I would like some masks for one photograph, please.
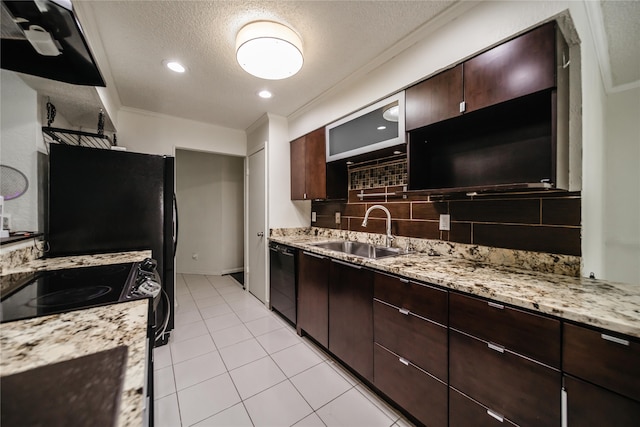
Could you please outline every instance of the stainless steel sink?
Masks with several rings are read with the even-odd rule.
[[[378,259],[387,257],[400,255],[403,253],[401,249],[373,245],[368,243],[349,241],[330,241],[310,244],[313,246],[325,249],[341,252],[352,255],[372,259]]]

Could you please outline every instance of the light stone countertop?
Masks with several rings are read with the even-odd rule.
[[[145,375],[147,363],[147,334],[149,299],[141,299],[132,301],[10,322],[0,324],[0,344],[2,351],[0,362],[0,376],[8,375],[122,346],[126,346],[128,350],[124,380],[118,418],[118,426],[140,426],[143,422]]]
[[[297,248],[412,279],[432,284],[547,314],[628,335],[640,338],[640,284],[634,285],[528,270],[445,256],[431,256],[424,252],[413,253],[381,259],[368,259],[311,246],[314,242],[340,240],[323,235],[317,236],[296,232],[287,235],[280,230],[269,237],[271,241],[289,245]]]

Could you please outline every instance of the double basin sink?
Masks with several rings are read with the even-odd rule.
[[[397,248],[378,246],[372,244],[352,241],[330,241],[309,244],[312,246],[344,253],[370,259],[379,259],[394,256],[401,255],[404,253],[401,249]]]

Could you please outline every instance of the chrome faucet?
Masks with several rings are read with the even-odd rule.
[[[388,209],[381,205],[373,205],[367,209],[362,225],[363,227],[367,227],[368,217],[371,211],[375,209],[379,209],[383,210],[386,214],[387,218],[386,227],[386,244],[385,242],[386,247],[391,247],[391,243],[394,239],[391,233],[391,215]]]

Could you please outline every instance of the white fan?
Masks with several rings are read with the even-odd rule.
[[[28,188],[28,181],[26,176],[18,170],[10,166],[4,165],[0,165],[0,238],[9,237],[9,231],[4,229],[4,201],[14,199],[24,194]]]

